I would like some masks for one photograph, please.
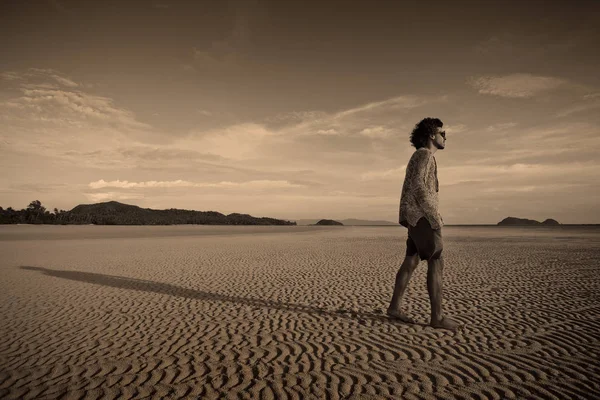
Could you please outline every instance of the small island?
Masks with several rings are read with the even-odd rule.
[[[336,226],[343,226],[344,224],[340,222],[333,220],[326,219],[322,219],[319,221],[314,225],[319,225]]]
[[[399,224],[396,222],[381,220],[366,220],[350,218],[349,219],[345,219],[338,221],[345,226],[396,226]],[[307,226],[308,225],[315,225],[320,219],[297,219],[295,222],[299,225]]]
[[[535,220],[520,218],[512,217],[508,217],[497,223],[498,226],[553,226],[557,226],[561,224],[553,219],[547,219],[542,222]]]

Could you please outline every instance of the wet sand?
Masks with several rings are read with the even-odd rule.
[[[409,315],[418,321],[413,325],[390,321],[383,314],[391,296],[395,275],[405,253],[406,229],[400,227],[105,227],[0,226],[0,399],[149,398],[416,398],[590,398],[600,392],[600,231],[599,227],[515,228],[487,227],[445,227],[445,311],[465,326],[458,334],[428,327],[429,304],[426,289],[426,262],[422,262],[412,279],[405,302]]]

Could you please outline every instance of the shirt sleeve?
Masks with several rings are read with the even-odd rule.
[[[413,177],[412,187],[418,203],[424,212],[433,229],[440,229],[441,225],[440,216],[435,205],[431,194],[427,187],[426,179],[429,175],[431,168],[433,168],[433,155],[428,151],[417,152],[417,157],[415,161],[415,169],[416,171]]]

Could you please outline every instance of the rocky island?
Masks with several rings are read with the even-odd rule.
[[[542,222],[535,220],[520,218],[512,217],[508,217],[497,223],[498,226],[542,226],[540,225],[549,226],[556,226],[561,224],[553,219],[547,219]]]
[[[343,226],[344,224],[340,222],[333,220],[326,219],[322,219],[315,224],[316,225],[325,225],[332,226],[334,225],[339,226]]]

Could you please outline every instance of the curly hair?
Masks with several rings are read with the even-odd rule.
[[[410,138],[411,145],[418,149],[427,145],[428,135],[436,133],[437,127],[441,128],[443,126],[443,122],[440,119],[436,118],[427,117],[422,120],[416,125],[411,133]]]

